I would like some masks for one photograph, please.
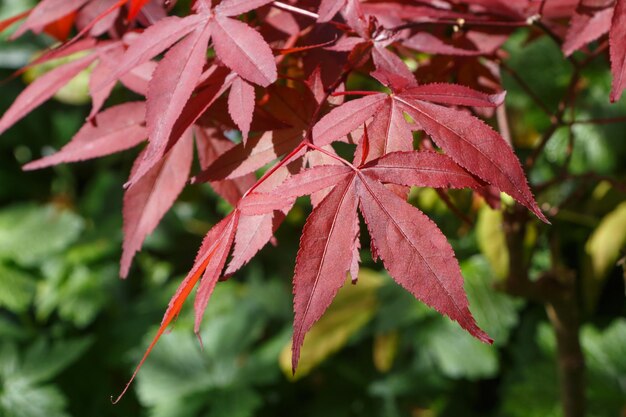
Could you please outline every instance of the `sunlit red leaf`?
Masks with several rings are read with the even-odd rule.
[[[210,22],[210,27],[213,34],[214,47],[217,54],[224,63],[243,78],[253,83],[266,87],[277,79],[276,63],[270,48],[259,33],[244,23],[233,19],[218,15]]]
[[[137,16],[141,10],[150,0],[130,0],[128,8],[128,20],[134,20]]]
[[[610,48],[611,68],[613,76],[612,86],[610,96],[611,101],[615,102],[619,100],[626,85],[626,0],[616,0],[615,9],[613,15],[610,32],[609,31]]]
[[[133,147],[147,139],[147,131],[145,127],[145,102],[130,102],[109,108],[95,116],[93,123],[89,121],[84,125],[68,144],[55,154],[43,158],[29,163],[24,166],[25,171],[43,168],[61,163],[74,162],[100,157],[124,150]]]
[[[468,303],[463,287],[463,281],[458,263],[446,238],[434,223],[417,209],[404,201],[379,183],[366,176],[357,187],[361,210],[376,249],[391,277],[420,300],[456,321],[471,334],[482,341],[491,343],[491,339],[477,326],[469,310]]]
[[[522,167],[512,150],[502,137],[482,121],[461,111],[425,102],[420,100],[397,98],[405,109],[449,156],[466,169],[480,178],[504,191],[528,208],[543,221],[547,220],[537,205],[527,183]]]
[[[230,92],[228,102],[228,110],[233,120],[241,130],[244,144],[247,142],[248,134],[249,132],[255,105],[255,96],[254,87],[249,84],[245,81],[238,77],[233,82]]]
[[[353,176],[340,182],[326,198],[313,210],[304,227],[297,258],[293,281],[294,301],[294,331],[292,349],[292,368],[295,372],[299,357],[299,353],[306,333],[321,316],[328,307],[344,282],[352,266],[354,235],[354,224],[357,218],[357,201],[354,197],[355,189],[355,177]]]
[[[73,78],[86,68],[96,59],[96,55],[90,54],[58,67],[42,75],[22,91],[22,92],[0,119],[0,135],[2,133],[41,104],[49,99]]]
[[[173,148],[137,182],[125,191],[123,212],[124,220],[124,236],[123,251],[121,261],[120,274],[124,279],[128,274],[132,260],[136,252],[139,251],[146,237],[152,233],[164,215],[171,207],[183,189],[188,180],[192,162],[193,152],[193,136],[190,129]]]
[[[87,3],[90,0],[44,0],[34,7],[24,23],[18,29],[13,35],[14,38],[20,36],[29,30],[35,31],[37,33],[41,32],[46,26],[71,14]]]
[[[193,268],[179,286],[170,301],[158,330],[124,389],[113,402],[117,403],[125,394],[145,361],[168,326],[179,314],[187,298],[202,276],[210,278],[205,283],[200,304],[203,304],[210,294],[209,289],[213,289],[209,284],[217,269],[221,270],[223,266],[222,257],[225,251],[225,247],[232,243],[232,235],[237,225],[239,214],[236,210],[230,214],[208,232],[195,259]]]

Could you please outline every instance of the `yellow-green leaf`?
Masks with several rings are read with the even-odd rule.
[[[509,255],[506,243],[506,238],[502,226],[502,212],[498,210],[494,210],[485,204],[479,211],[476,227],[476,234],[479,247],[482,252],[489,263],[496,277],[502,279],[508,276],[509,270]]]
[[[347,280],[322,318],[314,325],[305,338],[300,357],[298,368],[294,377],[291,372],[291,342],[283,348],[279,357],[279,366],[287,377],[294,380],[304,377],[329,356],[344,347],[351,336],[361,329],[373,316],[377,308],[377,289],[382,285],[383,279],[379,273],[369,270],[360,269],[358,283],[353,285]]]
[[[378,334],[374,337],[373,358],[374,364],[377,370],[381,372],[388,372],[391,368],[395,359],[398,347],[399,334],[396,330],[391,332]]]
[[[620,250],[626,243],[626,201],[604,217],[587,242],[585,246],[586,253],[590,256],[592,265],[593,274],[595,278],[601,280],[615,264],[619,256]]]
[[[82,105],[90,102],[91,98],[89,91],[89,79],[93,70],[94,65],[93,65],[80,72],[55,94],[54,98],[63,103],[75,105]],[[23,78],[26,83],[31,83],[46,73],[60,66],[84,57],[89,52],[79,52],[68,56],[57,59],[38,65],[31,67],[25,71]]]

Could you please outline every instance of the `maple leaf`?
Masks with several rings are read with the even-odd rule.
[[[275,85],[269,89],[265,108],[270,115],[275,117],[286,125],[281,128],[268,131],[259,136],[249,138],[245,144],[241,143],[226,152],[218,158],[208,167],[195,177],[195,181],[201,182],[235,178],[255,171],[279,157],[288,153],[302,142],[307,131],[310,127],[315,110],[318,105],[312,92],[308,90],[301,90]]]
[[[185,102],[179,100],[178,105],[183,104],[179,112],[173,111],[167,112],[171,119],[161,119],[157,108],[151,113],[147,108],[146,117],[153,121],[152,125],[157,127],[158,136],[150,136],[150,128],[148,128],[149,136],[149,142],[145,156],[140,164],[128,180],[127,186],[134,184],[153,167],[176,142],[181,138],[183,134],[219,97],[232,83],[233,78],[228,76],[218,67],[214,66],[205,71],[205,85],[190,99]],[[161,102],[160,95],[152,90],[152,94],[148,85],[148,95],[156,95]],[[173,89],[170,94],[181,93],[180,89]],[[183,88],[182,95],[190,91]]]
[[[89,31],[89,35],[94,37],[103,35],[108,31],[112,29],[121,12],[121,7],[116,7],[118,3],[118,0],[102,0],[98,1],[92,1],[83,7],[79,12],[76,21],[76,26],[79,28],[83,28],[92,26]]]
[[[28,17],[32,10],[26,10],[26,11],[0,21],[0,33],[4,31],[10,27],[14,24],[27,17]]]
[[[190,128],[186,133],[170,150],[167,155],[156,164],[141,179],[126,190],[124,197],[123,215],[124,219],[124,236],[123,249],[120,268],[120,276],[125,278],[128,274],[134,254],[140,249],[144,240],[156,227],[161,219],[173,204],[187,183],[191,167],[193,155],[193,135]],[[141,154],[137,159],[141,161]]]
[[[295,370],[305,335],[326,310],[349,273],[356,284],[360,259],[360,212],[370,236],[373,259],[381,259],[391,277],[420,300],[453,319],[479,340],[491,341],[477,326],[469,310],[458,263],[444,235],[428,217],[405,200],[410,186],[433,187],[442,193],[451,188],[469,188],[495,206],[504,191],[544,221],[513,149],[492,127],[472,114],[493,115],[504,99],[499,74],[500,47],[517,28],[536,24],[560,43],[566,56],[607,35],[613,80],[610,99],[617,102],[626,86],[626,0],[563,0],[546,2],[491,0],[382,1],[326,0],[311,2],[273,2],[269,0],[195,0],[186,16],[167,16],[171,3],[143,0],[43,0],[31,10],[0,23],[0,31],[24,18],[14,37],[30,31],[66,39],[75,28],[77,34],[69,41],[42,54],[26,67],[61,58],[69,59],[31,83],[0,119],[0,134],[46,100],[79,73],[88,68],[92,107],[86,123],[62,150],[25,165],[23,169],[37,169],[64,162],[82,161],[127,149],[148,139],[148,144],[135,161],[124,198],[124,240],[120,274],[127,276],[133,257],[184,188],[192,171],[194,142],[201,168],[192,182],[207,182],[234,210],[207,233],[192,268],[169,303],[159,328],[130,381],[196,286],[194,330],[198,333],[204,311],[217,282],[234,274],[269,243],[277,244],[274,234],[299,196],[309,195],[313,209],[304,226],[294,272],[294,327],[292,365]],[[378,81],[392,93],[345,91],[356,75]],[[118,82],[146,99],[104,107]],[[414,133],[419,130],[429,137],[420,143],[421,151],[414,151]],[[352,164],[342,157],[351,145]],[[241,141],[228,134],[232,130],[241,131]],[[278,159],[258,178],[259,170]],[[415,71],[408,61],[419,62]]]
[[[69,143],[56,153],[24,165],[25,170],[39,169],[67,162],[75,162],[104,156],[136,146],[147,138],[147,131],[145,127],[145,102],[130,102],[109,108],[94,117],[94,123],[86,122]]]
[[[313,129],[313,142],[319,146],[335,141],[353,131],[375,113],[379,117],[387,117],[387,126],[402,125],[399,112],[393,121],[388,114],[394,111],[393,106],[398,106],[401,112],[405,112],[456,162],[481,179],[507,193],[532,211],[542,220],[548,222],[537,205],[527,184],[523,170],[511,148],[501,136],[479,119],[458,110],[433,103],[494,107],[502,102],[503,94],[491,96],[464,87],[440,84],[411,88],[389,96],[383,93],[370,95],[349,102],[334,109],[320,120]],[[382,136],[383,145],[372,145],[373,150],[392,145]],[[384,106],[388,107],[388,111],[378,112]]]
[[[566,56],[571,55],[574,51],[579,50],[608,32],[609,36],[611,70],[613,77],[610,97],[611,103],[619,100],[626,85],[626,0],[604,1],[590,4],[585,0],[580,0],[578,7],[572,18],[562,49]]]
[[[37,78],[26,88],[22,92],[0,119],[0,134],[9,128],[37,107],[49,99],[80,73],[95,65],[89,76],[89,89],[93,104],[88,119],[93,120],[94,116],[100,111],[113,89],[115,82],[110,77],[116,60],[120,55],[124,45],[119,41],[110,41],[96,42],[89,40],[74,43],[71,47],[59,50],[53,50],[34,60],[29,66],[33,66],[56,60],[65,59],[69,61],[59,65]],[[134,69],[120,77],[122,84],[139,94],[145,95],[147,91],[148,80],[154,67],[147,63]],[[107,80],[106,84],[102,87],[103,79]]]
[[[206,49],[211,38],[216,52],[222,62],[242,77],[265,87],[275,81],[277,76],[275,63],[271,50],[260,34],[245,24],[231,18],[267,3],[269,1],[243,2],[236,0],[228,0],[221,3],[213,10],[204,2],[200,2],[195,6],[198,13],[181,19],[172,17],[161,20],[149,28],[132,43],[117,72],[118,77],[135,66],[147,61],[167,49],[181,38],[185,38],[170,49],[159,63],[151,80],[147,98],[147,119],[150,146],[143,165],[129,181],[129,185],[134,183],[152,167],[163,155],[168,145],[172,130],[201,79],[202,69],[206,60]],[[233,101],[239,91],[240,100],[246,100],[248,107],[231,111],[244,132],[251,118],[250,86],[246,87],[236,80]],[[247,97],[242,96],[244,89]]]
[[[254,88],[238,76],[233,82],[230,91],[228,102],[228,111],[234,121],[242,132],[244,146],[247,141],[255,105],[255,95]]]
[[[278,207],[284,199],[310,194],[325,188],[333,187],[331,191],[310,215],[304,227],[297,258],[294,279],[294,327],[292,365],[295,370],[305,334],[326,310],[350,271],[354,274],[359,265],[353,249],[358,246],[357,205],[363,215],[372,238],[373,252],[380,256],[391,276],[417,298],[455,320],[473,335],[483,341],[490,342],[488,336],[478,328],[469,311],[458,264],[446,239],[436,226],[418,210],[384,187],[383,182],[407,186],[460,187],[480,188],[485,185],[444,155],[431,152],[416,152],[394,152],[356,168],[343,165],[322,165],[304,171],[289,178],[271,193],[274,197],[258,198],[268,204],[256,204],[258,213]]]
[[[89,54],[57,67],[39,77],[27,87],[22,92],[0,119],[0,135],[2,133],[37,107],[49,99],[72,79],[82,71],[89,67],[98,56],[90,52]]]
[[[16,31],[11,38],[17,38],[29,30],[32,30],[36,33],[40,33],[48,25],[60,20],[74,12],[85,4],[90,0],[43,0],[36,6],[31,11],[25,21]]]
[[[186,300],[195,286],[200,281],[195,305],[196,313],[195,329],[197,333],[203,313],[209,298],[220,274],[232,243],[234,234],[238,224],[239,212],[235,210],[209,231],[205,237],[194,262],[194,266],[184,280],[180,284],[170,302],[155,336],[148,347],[127,384],[123,390],[113,403],[117,403],[124,395],[152,350],[171,322],[178,316]]]
[[[227,139],[219,129],[215,127],[196,124],[193,127],[195,135],[198,153],[198,157],[201,169],[205,169],[221,155],[235,146],[231,141]],[[256,178],[254,174],[248,174],[232,180],[213,181],[210,184],[214,191],[232,205],[235,206],[249,188],[256,182]]]
[[[567,56],[571,55],[574,51],[578,50],[607,33],[610,27],[613,14],[613,8],[606,8],[596,13],[580,12],[576,12],[573,16],[562,47],[564,54]]]

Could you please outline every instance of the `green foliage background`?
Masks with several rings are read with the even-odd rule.
[[[192,263],[203,234],[230,209],[204,185],[189,186],[153,236],[149,238],[126,282],[116,278],[120,253],[122,188],[135,152],[36,172],[21,172],[20,165],[63,146],[82,123],[89,107],[54,102],[45,104],[2,137],[0,149],[0,417],[121,416],[188,417],[305,416],[466,416],[543,417],[560,415],[555,365],[555,338],[542,306],[513,298],[494,289],[506,274],[506,256],[525,256],[502,252],[499,213],[481,209],[476,229],[464,226],[430,190],[414,190],[411,198],[445,230],[460,260],[472,309],[480,325],[496,340],[492,347],[480,343],[397,287],[364,251],[365,269],[357,286],[346,285],[328,313],[306,339],[300,372],[291,378],[285,358],[291,334],[291,279],[300,230],[310,209],[307,200],[298,204],[278,234],[279,246],[265,248],[246,269],[218,287],[208,307],[202,331],[203,350],[193,335],[192,315],[188,308],[146,363],[130,393],[115,407],[109,397],[120,392],[154,333],[170,296]],[[589,416],[623,416],[626,393],[626,329],[623,268],[615,266],[626,241],[624,195],[603,182],[579,183],[567,181],[539,196],[540,202],[554,204],[582,192],[581,202],[560,212],[550,228],[539,226],[529,241],[539,247],[531,263],[536,276],[551,267],[547,236],[558,234],[564,261],[581,279],[586,309],[582,340],[588,367]],[[555,106],[571,71],[548,38],[526,45],[523,33],[509,41],[510,66],[518,69],[549,105]],[[625,123],[602,126],[578,125],[570,170],[612,175],[624,181],[626,170]],[[511,79],[505,77],[513,131],[521,158],[548,122]],[[608,117],[626,114],[626,103],[608,105],[610,79],[606,65],[599,63],[584,74],[588,85],[579,116]],[[14,43],[0,41],[0,75],[4,79],[25,63],[46,40],[29,37]],[[538,184],[555,176],[568,142],[566,130],[554,136],[529,179]],[[25,85],[20,78],[0,85],[0,112],[4,112]],[[28,7],[25,0],[2,0],[0,19]],[[455,202],[468,210],[472,203],[469,193],[454,193]],[[126,93],[120,90],[112,100],[123,101]]]

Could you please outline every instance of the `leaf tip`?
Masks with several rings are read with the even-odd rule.
[[[200,334],[199,329],[196,329],[194,332],[198,340],[200,347],[201,351],[204,351],[204,346],[202,338]]]
[[[294,347],[295,345],[296,344],[292,343],[292,355],[291,366],[292,376],[295,376],[296,373],[299,360],[300,350],[299,345],[298,347]]]
[[[531,210],[541,221],[548,225],[551,225],[551,223],[543,213],[539,207],[535,205],[535,207],[532,207]]]
[[[499,106],[503,104],[505,101],[506,96],[507,94],[506,90],[504,90],[500,92],[493,95],[493,99],[494,103],[495,106]]]

